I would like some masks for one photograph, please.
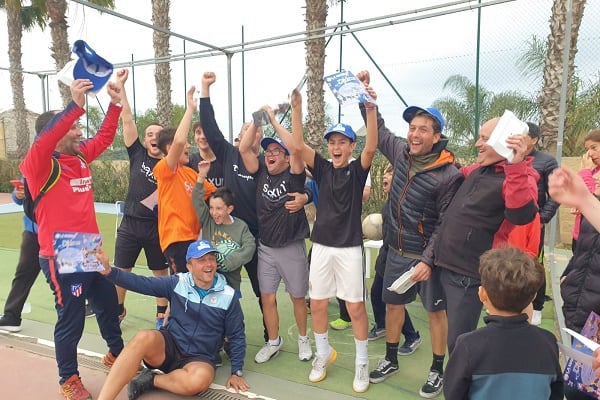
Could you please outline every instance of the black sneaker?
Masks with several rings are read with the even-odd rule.
[[[422,341],[419,335],[413,340],[405,340],[405,341],[402,346],[398,348],[398,355],[405,356],[413,354],[421,344],[423,342]]]
[[[0,330],[2,330],[10,332],[19,332],[21,329],[21,319],[19,318],[12,317],[8,315],[3,315],[0,319]]]
[[[154,378],[154,373],[150,369],[144,368],[128,385],[128,399],[133,400],[137,399],[140,395],[151,390],[156,389],[153,382]]]
[[[399,371],[398,364],[393,364],[388,360],[384,358],[384,359],[379,360],[376,369],[369,373],[369,381],[372,383],[378,383],[382,382],[387,378],[392,375],[393,375]]]
[[[420,396],[426,398],[434,398],[442,392],[443,388],[443,375],[437,371],[431,370],[429,373],[427,380],[420,390]]]

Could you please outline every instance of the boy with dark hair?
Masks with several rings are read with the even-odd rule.
[[[527,322],[527,315],[522,312],[534,298],[544,278],[544,268],[522,251],[513,247],[504,247],[486,251],[480,258],[481,285],[479,289],[479,298],[490,314],[483,319],[487,325],[480,329],[459,336],[446,369],[444,392],[445,398],[450,400],[463,399],[563,399],[563,384],[562,371],[558,358],[558,350],[556,339],[552,333]]]
[[[211,162],[205,160],[199,162],[197,166],[199,172],[197,182],[192,193],[192,202],[199,220],[202,226],[201,239],[210,240],[219,251],[217,259],[219,273],[225,276],[228,284],[241,296],[240,286],[241,282],[241,267],[252,259],[256,245],[255,239],[244,221],[231,215],[234,209],[232,192],[225,187],[221,187],[211,194],[208,206],[204,199],[205,188],[203,183],[208,180],[207,175],[211,167]]]
[[[187,141],[191,125],[192,116],[198,105],[198,100],[194,98],[195,88],[193,85],[187,92],[188,107],[177,129],[171,128],[166,128],[160,131],[158,136],[157,145],[165,156],[154,166],[153,173],[157,180],[158,194],[158,225],[161,248],[173,273],[187,271],[185,256],[188,246],[197,239],[200,232],[200,225],[191,202],[192,192],[198,177],[198,173],[188,166],[189,162],[189,145]],[[207,198],[215,190],[215,186],[205,181],[205,194]]]

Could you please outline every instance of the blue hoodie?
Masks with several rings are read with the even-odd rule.
[[[216,273],[213,284],[204,297],[201,297],[190,273],[180,273],[166,277],[145,277],[113,268],[107,277],[113,283],[126,289],[150,296],[168,298],[170,305],[170,314],[166,328],[171,334],[182,351],[189,355],[203,355],[214,362],[218,351],[222,347],[223,338],[227,337],[231,341],[230,354],[232,374],[243,369],[246,347],[244,318],[239,299],[235,294],[234,289],[227,285],[224,277]]]

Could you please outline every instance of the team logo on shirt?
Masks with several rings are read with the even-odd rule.
[[[216,305],[218,300],[216,296],[211,296],[210,301],[210,303],[214,305],[215,303]]]
[[[71,292],[74,297],[80,297],[82,293],[83,287],[82,283],[73,283],[75,284],[71,284],[70,289],[71,287]]]

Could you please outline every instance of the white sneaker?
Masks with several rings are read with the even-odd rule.
[[[534,325],[540,325],[542,321],[542,311],[540,310],[534,310],[532,315],[531,324]]]
[[[279,345],[272,345],[267,342],[262,347],[258,352],[255,357],[255,363],[264,363],[277,356],[279,352],[283,345],[283,339],[279,337]]]
[[[369,379],[368,364],[360,364],[355,366],[355,375],[353,383],[353,390],[358,393],[362,393],[367,391],[369,387],[370,380]]]
[[[310,341],[308,337],[304,337],[304,338],[299,337],[298,340],[299,355],[299,359],[302,361],[309,361],[312,357],[313,353],[312,352]]]
[[[320,382],[326,378],[326,368],[330,365],[336,360],[337,356],[336,350],[330,347],[330,354],[328,358],[321,357],[317,353],[315,356],[312,363],[312,367],[311,371],[309,375],[309,381],[314,382]],[[368,381],[368,374],[367,379]]]

